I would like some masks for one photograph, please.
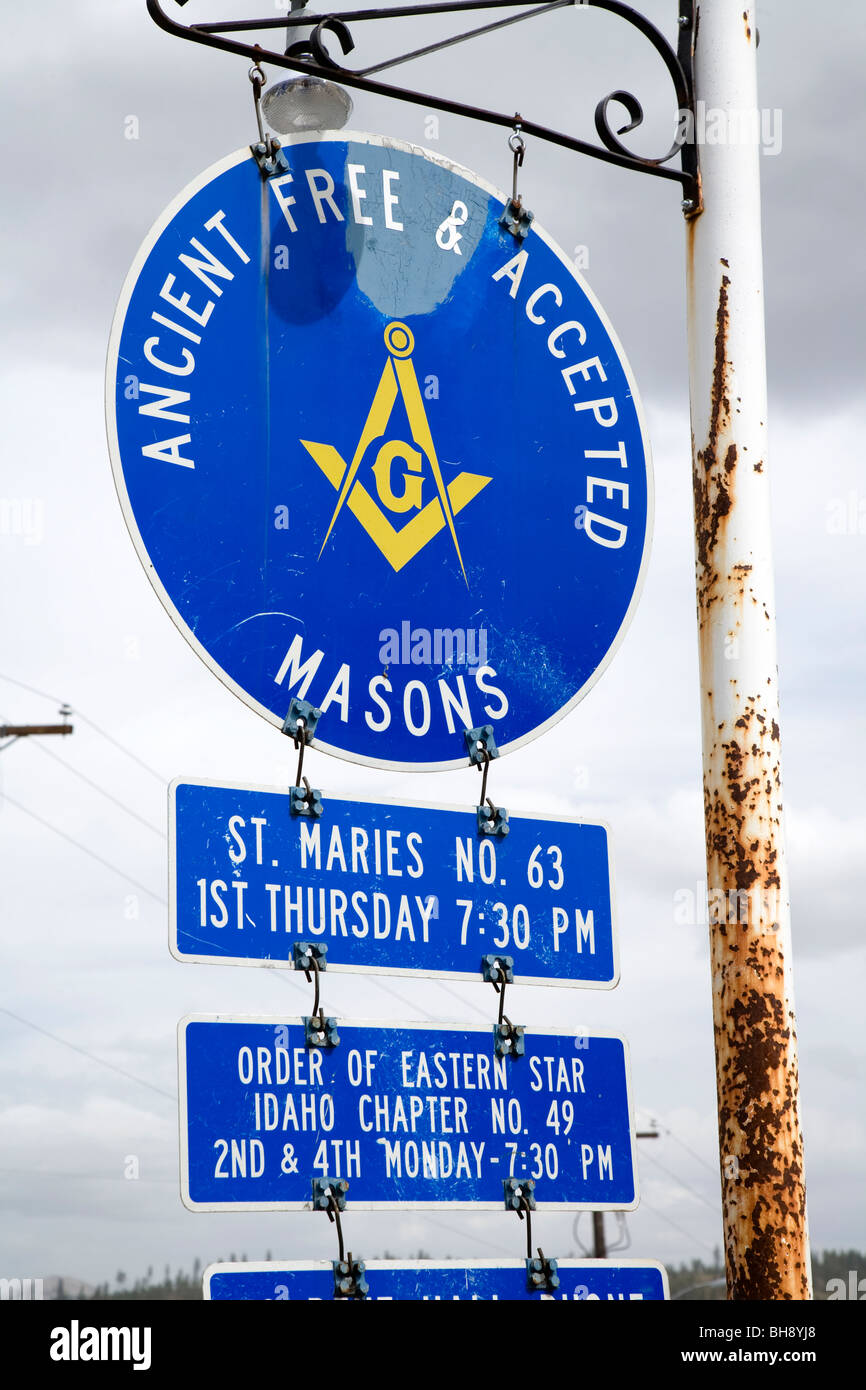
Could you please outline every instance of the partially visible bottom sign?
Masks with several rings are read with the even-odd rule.
[[[370,1300],[391,1301],[565,1300],[609,1301],[662,1300],[669,1298],[667,1275],[661,1264],[632,1261],[582,1261],[558,1260],[559,1287],[553,1292],[529,1291],[525,1261],[482,1260],[465,1262],[422,1260],[404,1263],[396,1260],[366,1261],[366,1278]],[[334,1298],[335,1282],[331,1261],[227,1263],[209,1265],[203,1276],[204,1299],[227,1301],[326,1301]]]

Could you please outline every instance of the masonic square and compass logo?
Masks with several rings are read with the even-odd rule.
[[[316,133],[285,140],[286,171],[265,180],[248,146],[201,173],[158,218],[132,264],[114,318],[106,374],[107,430],[118,497],[137,552],[163,606],[212,674],[278,729],[295,697],[321,710],[316,747],[373,767],[434,770],[466,766],[465,731],[491,724],[501,754],[552,728],[591,688],[620,644],[639,595],[648,555],[652,510],[651,462],[633,375],[604,312],[570,261],[535,221],[522,239],[502,224],[503,194],[452,161],[386,136]]]
[[[300,441],[339,495],[318,555],[320,559],[345,504],[397,573],[447,526],[467,587],[466,572],[453,518],[493,480],[489,476],[463,471],[445,486],[412,359],[414,336],[406,325],[396,320],[388,325],[383,336],[389,354],[351,461],[347,463],[333,444]],[[413,436],[411,443],[387,435],[399,395]],[[375,499],[358,476],[362,461],[381,439],[371,468],[377,494]],[[386,512],[397,518],[409,517],[396,527]]]

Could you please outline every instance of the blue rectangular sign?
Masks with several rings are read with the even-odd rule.
[[[338,1022],[338,1043],[331,1047],[306,1047],[303,1019],[192,1016],[179,1024],[182,1199],[192,1210],[311,1210],[314,1179],[347,1180],[349,1208],[438,1207],[505,1210],[504,1179],[533,1179],[538,1210],[634,1209],[639,1201],[626,1043],[622,1038],[537,1029],[525,1032],[523,1056],[496,1057],[492,1027],[449,1024]]]
[[[292,966],[293,944],[304,940],[327,946],[327,969],[478,980],[484,955],[510,955],[518,983],[611,988],[618,982],[619,966],[614,934],[612,873],[607,826],[573,819],[511,813],[508,836],[479,836],[475,811],[465,807],[433,807],[400,801],[344,800],[323,792],[324,812],[318,820],[290,814],[288,790],[175,781],[170,790],[170,947],[178,960]]]
[[[369,1301],[661,1301],[669,1298],[668,1280],[664,1266],[653,1262],[562,1259],[557,1262],[558,1288],[549,1292],[529,1289],[525,1261],[488,1260],[471,1261],[421,1260],[410,1262],[394,1260],[367,1261],[365,1272]],[[218,1301],[327,1301],[334,1298],[333,1265],[330,1261],[223,1263],[210,1265],[203,1274],[204,1299]]]

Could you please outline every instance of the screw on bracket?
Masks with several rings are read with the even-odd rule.
[[[554,1259],[548,1259],[544,1257],[542,1249],[538,1246],[538,1256],[526,1258],[527,1286],[530,1291],[537,1292],[553,1292],[559,1287],[560,1281],[558,1274],[558,1262]]]
[[[520,202],[510,199],[506,205],[499,220],[499,225],[519,240],[523,240],[527,236],[534,218],[534,214],[524,208]]]
[[[369,1286],[365,1277],[366,1264],[362,1261],[353,1260],[351,1250],[346,1259],[336,1260],[332,1262],[335,1286],[334,1297],[340,1299],[349,1299],[360,1300],[369,1298]]]
[[[300,941],[293,944],[293,964],[295,969],[309,973],[316,968],[321,972],[327,969],[327,944]]]
[[[313,1210],[322,1211],[344,1211],[346,1206],[346,1199],[345,1195],[349,1186],[347,1180],[325,1177],[312,1179]]]
[[[491,759],[500,757],[499,751],[495,740],[493,726],[489,725],[464,730],[464,738],[467,748],[470,764],[477,766],[482,766]]]
[[[336,1018],[325,1016],[320,1012],[311,1016],[304,1016],[305,1040],[307,1048],[328,1048],[338,1046],[340,1041]]]
[[[514,978],[513,971],[513,958],[509,956],[500,956],[493,954],[488,954],[482,957],[482,974],[484,981],[496,984],[507,983],[512,983]]]
[[[494,1025],[494,1047],[495,1055],[499,1057],[510,1057],[515,1058],[525,1055],[524,1027],[513,1024],[504,1016],[502,1021]]]
[[[269,135],[265,141],[260,141],[250,147],[252,153],[261,171],[266,177],[270,178],[278,174],[284,174],[290,172],[289,165],[279,141]]]
[[[485,805],[476,807],[478,833],[483,836],[492,836],[505,837],[510,833],[509,814],[506,809],[494,806],[488,797]]]
[[[282,727],[282,732],[293,739],[298,740],[302,737],[305,744],[309,744],[314,736],[317,723],[321,717],[322,711],[306,701],[295,697],[291,701],[288,713]]]
[[[527,1179],[508,1178],[503,1180],[505,1210],[515,1211],[536,1210],[536,1204],[534,1196],[535,1180]]]
[[[293,786],[289,788],[291,814],[316,818],[320,817],[323,812],[323,803],[321,791],[310,786],[308,779],[303,777],[304,786]]]

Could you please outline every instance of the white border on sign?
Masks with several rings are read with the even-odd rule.
[[[259,968],[296,970],[292,960],[260,959],[245,957],[188,954],[180,951],[177,944],[178,922],[177,918],[176,793],[179,786],[209,787],[246,793],[264,793],[288,798],[290,794],[285,788],[256,784],[237,785],[214,779],[191,779],[179,777],[170,782],[168,793],[168,907],[169,952],[178,962],[217,965],[223,964]],[[605,821],[588,821],[581,817],[512,811],[509,807],[509,817],[513,819],[584,825],[602,829],[606,839],[610,895],[613,974],[610,982],[521,975],[513,980],[513,985],[537,985],[564,988],[609,991],[617,987],[620,981],[620,963],[611,826]],[[327,972],[476,982],[481,979],[480,972],[436,970],[394,966],[341,964],[328,960]],[[405,799],[358,795],[344,797],[321,791],[322,801],[346,804],[361,803],[368,805],[393,806],[457,813],[472,818],[471,808],[457,804],[434,804]]]
[[[294,1025],[303,1028],[304,1018],[281,1015],[254,1016],[230,1014],[216,1015],[193,1013],[181,1019],[177,1026],[180,1136],[180,1186],[182,1203],[192,1211],[312,1211],[312,1198],[302,1202],[196,1202],[189,1194],[187,1080],[186,1071],[186,1027],[193,1023],[221,1023],[278,1027]],[[603,1211],[631,1211],[638,1208],[640,1197],[629,1044],[622,1034],[595,1031],[588,1035],[590,1046],[593,1040],[611,1040],[621,1043],[623,1052],[634,1197],[630,1203],[614,1202],[566,1202],[536,1201],[536,1210],[566,1212]],[[480,1035],[489,1043],[492,1025],[416,1021],[340,1020],[341,1030],[361,1029],[455,1032]],[[504,1201],[351,1201],[351,1209],[357,1211],[410,1210],[431,1210],[504,1211]],[[575,1037],[572,1029],[533,1027],[530,1031],[533,1036]]]
[[[136,254],[121,291],[113,319],[107,351],[105,393],[107,438],[115,485],[127,528],[152,587],[180,632],[212,673],[249,707],[279,729],[284,722],[240,686],[212,657],[182,618],[156,572],[141,535],[128,496],[118,442],[115,408],[116,381],[120,340],[129,303],[139,275],[155,243],[177,213],[200,190],[224,172],[253,157],[248,145],[205,169],[176,196],[153,225]],[[631,366],[601,304],[572,262],[535,220],[531,228],[561,262],[589,300],[610,339],[624,373],[634,404],[645,456],[647,485],[646,529],[640,567],[631,599],[616,635],[598,666],[577,693],[545,722],[499,749],[500,756],[527,745],[560,722],[592,689],[620,647],[641,596],[648,567],[654,509],[652,458],[644,414]],[[283,145],[353,142],[395,149],[422,157],[462,177],[505,205],[509,197],[475,173],[441,155],[400,139],[361,132],[310,132],[282,137]],[[424,772],[457,770],[467,765],[465,758],[432,763],[400,762],[363,755],[314,739],[309,746],[355,764],[393,771]]]
[[[410,1270],[454,1272],[460,1270],[514,1270],[525,1271],[526,1261],[490,1258],[476,1259],[444,1259],[409,1260],[389,1259],[364,1260],[365,1270],[369,1273],[388,1270]],[[215,1262],[205,1268],[202,1275],[203,1297],[205,1301],[231,1301],[227,1300],[211,1300],[210,1283],[212,1276],[222,1274],[295,1273],[321,1273],[333,1277],[333,1261],[306,1261]],[[666,1268],[657,1261],[634,1259],[585,1259],[556,1259],[558,1270],[584,1270],[590,1274],[600,1269],[639,1269],[656,1271],[661,1277],[665,1302],[671,1298]],[[590,1301],[608,1301],[594,1297]]]

